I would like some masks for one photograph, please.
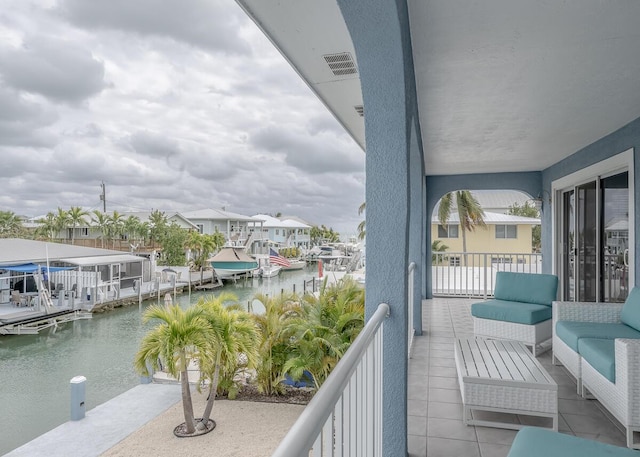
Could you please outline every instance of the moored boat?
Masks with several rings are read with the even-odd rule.
[[[306,265],[307,264],[305,260],[303,259],[289,259],[289,264],[288,266],[284,266],[283,265],[282,270],[286,271],[295,270],[299,270],[303,269]]]
[[[239,275],[247,274],[258,269],[258,263],[256,259],[246,253],[242,247],[223,247],[218,253],[208,260],[219,278],[224,279],[230,278]]]
[[[276,265],[264,265],[261,269],[261,276],[264,278],[268,278],[277,276],[283,268],[282,266]]]

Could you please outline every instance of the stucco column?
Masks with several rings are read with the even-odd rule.
[[[390,316],[384,323],[384,344],[383,455],[387,457],[405,457],[407,452],[407,270],[409,263],[410,190],[410,139],[412,123],[415,118],[415,80],[413,74],[406,3],[386,0],[339,0],[338,2],[353,40],[361,81],[364,103],[366,138],[367,267],[366,290],[366,318],[372,315],[379,303],[386,302],[390,307]]]

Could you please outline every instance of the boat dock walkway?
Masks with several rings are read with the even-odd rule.
[[[177,384],[141,384],[110,400],[88,411],[83,419],[76,421],[69,421],[6,454],[5,457],[65,457],[72,456],[97,457],[181,400],[181,387]]]

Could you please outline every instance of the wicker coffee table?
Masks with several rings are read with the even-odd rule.
[[[471,411],[488,411],[546,417],[552,418],[552,428],[557,431],[558,427],[557,385],[553,379],[533,356],[523,343],[512,341],[477,338],[455,339],[455,361],[463,404],[464,423],[468,425],[478,425],[520,430],[523,424],[474,419],[471,415]]]

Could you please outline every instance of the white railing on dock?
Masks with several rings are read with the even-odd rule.
[[[485,298],[493,295],[496,272],[501,271],[536,273],[542,273],[542,254],[528,253],[517,254],[511,253],[474,253],[452,252],[434,252],[432,258],[432,292],[434,296],[452,296],[481,297]]]
[[[355,456],[382,457],[382,450],[383,334],[384,320],[389,314],[389,306],[382,302],[361,332],[276,449],[272,457],[314,457]]]
[[[415,333],[415,329],[413,321],[414,311],[414,284],[415,270],[416,266],[415,262],[410,262],[408,269],[408,359],[411,355],[412,344]]]

